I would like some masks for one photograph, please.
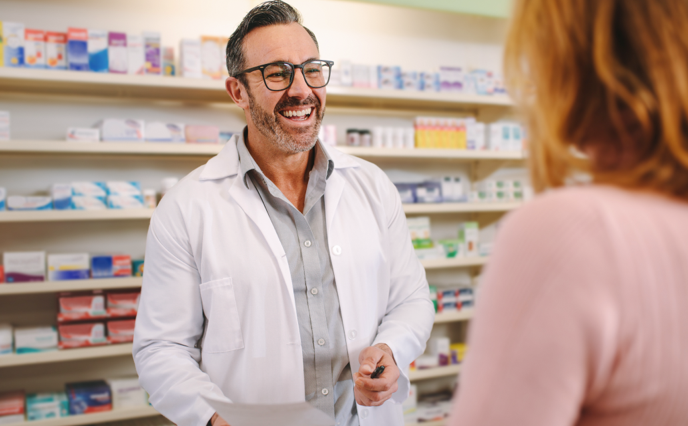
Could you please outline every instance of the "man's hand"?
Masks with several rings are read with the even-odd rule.
[[[211,419],[211,422],[212,426],[230,426],[227,422],[220,417],[219,416],[216,412]]]
[[[353,375],[354,383],[355,399],[359,405],[368,406],[379,406],[389,399],[398,388],[397,380],[401,374],[397,366],[391,349],[386,344],[379,344],[365,349],[359,354],[360,369]],[[371,379],[370,376],[376,368],[381,365],[385,365],[385,370],[377,379]]]

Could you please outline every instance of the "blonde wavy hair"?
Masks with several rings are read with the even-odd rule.
[[[529,128],[531,177],[536,191],[561,186],[581,172],[591,175],[594,182],[657,191],[688,200],[688,0],[517,0],[505,49],[505,74],[510,93],[525,114]]]

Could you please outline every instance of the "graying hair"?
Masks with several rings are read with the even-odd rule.
[[[245,68],[245,57],[243,49],[243,41],[246,35],[256,28],[274,25],[297,23],[303,27],[311,37],[319,51],[319,46],[315,34],[307,28],[302,26],[302,19],[300,13],[294,8],[285,2],[280,0],[271,0],[262,3],[251,10],[243,19],[228,41],[226,48],[226,65],[230,76],[235,76],[246,86],[245,75],[236,75]]]

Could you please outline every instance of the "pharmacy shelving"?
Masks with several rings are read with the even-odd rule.
[[[67,291],[107,290],[134,288],[140,288],[142,284],[142,277],[123,277],[119,278],[111,278],[91,279],[60,281],[31,282],[27,283],[5,284],[0,284],[0,296],[18,295],[25,294],[53,293]]]
[[[127,355],[131,356],[133,348],[132,343],[121,343],[109,345],[79,348],[57,350],[37,353],[4,355],[0,356],[0,368],[19,366],[81,360],[99,358],[104,358]]]
[[[140,208],[142,209],[115,209],[93,210],[55,210],[33,211],[6,211],[0,212],[0,222],[49,222],[72,221],[114,220],[132,220],[151,219],[154,209]]]
[[[429,204],[431,203],[406,204],[403,206],[405,214],[428,214],[451,213],[503,212],[514,210],[523,204],[520,202],[480,202],[478,203],[445,203]]]
[[[487,257],[460,257],[456,258],[449,258],[427,259],[420,260],[426,270],[433,269],[441,269],[458,268],[482,266],[486,264],[488,259]]]
[[[435,378],[455,376],[459,374],[461,370],[461,365],[451,365],[445,366],[425,369],[421,369],[413,370],[409,372],[409,381],[417,381],[431,379]]]
[[[361,158],[373,160],[377,159],[400,160],[408,159],[416,161],[420,160],[445,161],[474,161],[478,160],[509,161],[516,161],[525,159],[524,154],[520,152],[504,151],[480,151],[456,149],[406,148],[380,148],[360,147],[338,146],[341,151]]]
[[[417,423],[406,423],[405,426],[445,426],[446,424],[446,420],[438,420],[440,421],[436,421]]]
[[[470,308],[471,309],[464,309],[455,311],[436,313],[434,324],[443,323],[456,322],[467,321],[473,318],[474,314],[474,309]]]
[[[104,412],[78,415],[42,420],[31,421],[8,424],[4,426],[75,426],[96,424],[101,423],[156,416],[160,414],[152,407],[148,406],[142,406],[142,407],[118,409]]]

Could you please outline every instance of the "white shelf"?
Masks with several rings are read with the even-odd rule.
[[[434,324],[442,323],[455,322],[467,321],[473,318],[474,314],[474,308],[455,311],[446,312],[440,313],[436,313]]]
[[[0,355],[0,368],[26,365],[41,364],[88,359],[113,357],[118,356],[131,355],[133,347],[132,343],[116,344],[81,348],[67,349],[36,353],[20,354]]]
[[[416,423],[406,423],[405,426],[445,426],[446,422],[445,420],[441,420],[437,421],[428,422]]]
[[[455,376],[459,374],[461,369],[461,365],[449,365],[451,366],[446,366],[427,369],[414,370],[409,372],[409,377],[410,381],[416,381],[451,376]]]
[[[447,213],[490,212],[504,212],[516,209],[523,204],[520,202],[483,202],[479,203],[447,203],[429,204],[431,203],[404,204],[403,208],[406,214],[424,214]]]
[[[487,257],[461,257],[457,258],[428,259],[421,260],[421,264],[427,269],[441,269],[456,268],[467,267],[482,266],[486,264],[488,259]]]
[[[121,278],[109,278],[60,281],[53,281],[4,284],[0,284],[0,296],[25,294],[48,293],[67,291],[102,290],[122,289],[131,288],[140,288],[142,285],[142,277],[123,277]]]
[[[64,417],[51,419],[12,423],[5,426],[73,426],[88,425],[109,422],[140,418],[156,416],[160,414],[155,409],[149,406],[121,409],[104,412],[78,415]]]
[[[499,160],[503,161],[518,160],[523,160],[525,157],[522,152],[500,151],[478,151],[458,149],[425,149],[381,148],[338,146],[336,147],[341,151],[348,154],[367,159],[389,159],[398,160],[409,159],[467,161],[480,160]]]
[[[0,212],[0,222],[44,222],[67,221],[115,220],[132,220],[151,219],[154,209],[144,209],[126,209],[86,210],[54,210],[32,211],[4,211]]]

